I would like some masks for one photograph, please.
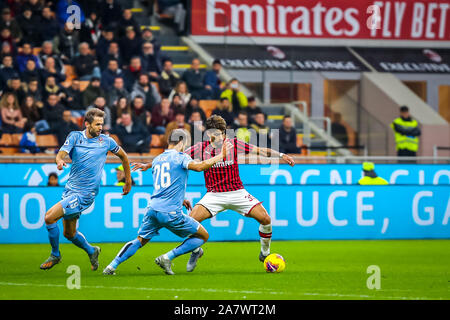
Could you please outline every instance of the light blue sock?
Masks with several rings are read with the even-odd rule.
[[[81,232],[77,231],[76,235],[73,238],[69,239],[71,242],[80,248],[86,251],[89,255],[94,253],[95,250],[93,246],[90,245],[84,236]]]
[[[51,254],[58,257],[60,256],[59,245],[59,238],[60,232],[57,223],[53,223],[53,224],[46,225],[46,227],[48,231],[48,235],[49,239],[52,249]]]
[[[192,251],[201,246],[205,241],[199,238],[195,237],[190,237],[185,240],[184,240],[182,244],[168,252],[167,255],[170,260],[172,260],[177,257],[184,254]]]
[[[119,264],[120,264],[135,254],[139,248],[143,247],[138,239],[134,239],[134,240],[129,242],[125,244],[114,259],[109,265],[115,269],[117,268]]]

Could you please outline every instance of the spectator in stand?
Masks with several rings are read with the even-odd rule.
[[[58,125],[54,128],[53,132],[56,136],[57,137],[58,145],[61,146],[63,145],[69,133],[73,131],[76,131],[81,130],[75,122],[75,119],[73,118],[70,110],[64,110],[62,117],[62,121],[58,123]]]
[[[154,36],[150,28],[149,27],[145,27],[142,31],[142,33],[141,38],[143,42],[150,42],[153,44],[155,52],[157,53],[160,51],[161,45],[157,39]]]
[[[55,63],[55,67],[58,73],[65,75],[66,72],[64,64],[59,55],[55,53],[53,46],[53,43],[50,41],[44,41],[42,45],[42,49],[38,55],[39,62],[41,66],[45,66],[46,59],[50,57],[54,59]]]
[[[122,113],[126,112],[130,114],[132,114],[132,110],[130,105],[126,97],[121,97],[119,98],[118,98],[117,102],[111,110],[112,123],[115,125],[116,124],[120,124],[121,122],[121,117]]]
[[[117,47],[118,46],[116,41],[115,40],[114,29],[109,27],[102,31],[101,37],[99,39],[97,44],[96,49],[97,58],[100,63],[101,68],[103,71],[106,67],[108,62],[111,57],[107,55],[109,55],[109,50],[111,43],[116,42]],[[119,60],[118,57],[114,57],[118,60]],[[118,53],[118,47],[117,48],[117,55]]]
[[[64,107],[59,103],[59,99],[58,95],[54,93],[50,93],[47,98],[47,102],[43,108],[43,117],[46,121],[51,132],[53,132],[62,120],[62,116],[64,111]],[[38,131],[39,133],[39,129],[37,127]]]
[[[182,79],[186,82],[188,88],[192,95],[199,99],[210,99],[209,92],[205,91],[204,79],[205,75],[203,70],[200,70],[200,59],[194,58],[191,64],[191,68],[187,70],[183,73]]]
[[[101,79],[101,84],[102,88],[106,91],[111,90],[114,84],[115,78],[122,77],[123,77],[123,72],[119,67],[118,61],[115,59],[110,59],[108,63],[108,68],[102,72]]]
[[[55,42],[56,42],[55,47],[57,47],[61,55],[60,57],[65,64],[71,64],[76,55],[78,51],[78,47],[80,42],[79,37],[79,32],[75,29],[73,23],[67,22],[64,26],[64,28],[60,30]]]
[[[132,101],[131,106],[133,119],[136,121],[140,121],[143,125],[147,127],[150,126],[151,122],[151,112],[145,109],[144,100],[141,96],[136,96]]]
[[[206,129],[200,113],[198,110],[194,110],[191,115],[189,121],[189,123],[191,127],[191,132],[190,130],[191,135],[191,139],[192,145],[203,141],[204,133]]]
[[[130,26],[126,28],[126,33],[125,37],[121,38],[119,42],[120,51],[121,53],[124,65],[128,65],[129,64],[132,57],[136,55],[139,55],[141,51],[141,46],[142,40],[138,37],[137,36],[135,30],[134,32],[134,28]]]
[[[250,127],[248,121],[248,114],[244,111],[240,111],[237,118],[237,124],[234,124],[233,128],[234,128],[237,139],[238,139],[247,143],[250,143],[251,135]]]
[[[20,73],[20,77],[22,82],[27,83],[31,78],[35,78],[39,79],[41,74],[37,68],[36,69],[36,64],[34,60],[31,59],[26,62],[26,67],[24,71]]]
[[[247,112],[249,117],[249,123],[254,123],[254,118],[256,114],[261,113],[263,112],[261,108],[258,106],[257,105],[255,97],[252,96],[248,98],[248,106],[246,109]]]
[[[175,113],[175,117],[174,120],[167,125],[165,134],[163,139],[164,145],[166,148],[168,139],[173,131],[173,130],[178,129],[183,129],[187,131],[187,132],[191,132],[191,128],[190,124],[186,123],[185,120],[185,115],[183,112],[179,111]]]
[[[56,63],[53,57],[48,57],[45,61],[45,63],[44,68],[40,70],[41,82],[41,83],[45,83],[46,79],[50,76],[54,77],[58,85],[59,84],[60,84],[66,80],[66,75],[62,72],[57,70]]]
[[[48,177],[48,181],[47,186],[52,187],[60,186],[59,185],[58,181],[58,177],[57,173],[53,172],[51,172]]]
[[[104,120],[103,129],[104,132],[108,132],[111,128],[112,122],[111,112],[110,108],[106,105],[106,99],[102,96],[97,96],[94,101],[92,105],[87,108],[87,111],[92,108],[97,108],[105,112],[105,116]]]
[[[333,119],[331,125],[331,132],[332,136],[338,140],[342,145],[347,146],[348,144],[348,136],[346,127],[342,124],[342,115],[337,112],[333,114]]]
[[[228,99],[226,98],[221,98],[218,104],[216,109],[214,110],[212,114],[218,115],[222,117],[225,121],[227,124],[227,128],[231,128],[234,122],[234,116],[232,111],[232,107]]]
[[[50,75],[47,78],[43,88],[43,98],[46,100],[50,94],[54,94],[58,95],[59,98],[62,98],[62,96],[64,93],[64,92],[61,88],[56,81],[55,77]]]
[[[87,88],[83,91],[82,100],[83,106],[86,107],[90,106],[95,100],[96,98],[100,96],[104,97],[105,93],[101,86],[100,78],[96,77],[92,77]]]
[[[256,141],[257,141],[257,145],[261,147],[266,147],[270,148],[271,144],[270,128],[265,124],[265,117],[264,113],[260,112],[255,115],[255,123],[251,124],[251,128],[255,130],[257,138]]]
[[[143,71],[141,62],[141,58],[137,56],[134,56],[130,61],[130,65],[125,69],[124,74],[125,86],[128,91],[132,90],[134,85]]]
[[[52,11],[50,7],[49,8],[48,6],[43,8],[42,13],[41,33],[42,40],[47,41],[53,41],[54,39],[58,34],[60,30],[60,26],[59,26],[58,22],[54,16]]]
[[[13,93],[16,97],[20,106],[25,96],[25,92],[23,88],[23,84],[18,76],[15,76],[8,80],[7,85],[7,86],[4,90],[4,92],[9,92]]]
[[[79,45],[79,55],[73,59],[73,64],[75,68],[76,73],[80,80],[83,81],[89,80],[93,77],[101,77],[100,69],[98,65],[98,61],[96,60],[95,56],[91,54],[88,42],[84,42]]]
[[[127,152],[132,152],[145,153],[149,152],[150,148],[151,135],[150,135],[145,127],[141,122],[137,121],[133,121],[131,114],[127,112],[123,112],[121,116],[121,120],[119,124],[114,127],[113,133],[117,135],[120,140],[122,144],[122,148]]]
[[[1,116],[2,128],[2,133],[19,133],[23,132],[24,127],[28,119],[23,117],[21,110],[19,106],[18,100],[13,93],[4,93],[0,101]]]
[[[22,34],[21,40],[34,46],[40,46],[42,42],[40,28],[41,24],[42,24],[40,15],[34,15],[30,7],[28,6],[24,6],[22,13],[18,18],[17,16],[17,21],[20,27]]]
[[[16,43],[11,34],[11,30],[7,28],[3,28],[0,33],[0,41],[2,44],[2,56],[9,54],[13,56],[17,55]]]
[[[297,147],[297,136],[295,127],[293,125],[292,118],[289,116],[284,116],[283,120],[282,125],[279,130],[279,148],[280,152],[285,153],[301,153],[300,147]]]
[[[159,83],[159,87],[160,93],[164,96],[169,96],[171,92],[175,87],[178,81],[179,83],[180,79],[180,75],[173,70],[173,64],[171,60],[165,60],[163,64],[163,69],[161,73],[161,75],[158,81]]]
[[[22,32],[18,23],[15,18],[12,17],[10,8],[5,7],[7,8],[3,8],[0,23],[0,28],[1,30],[7,28],[10,30],[12,38],[13,38],[15,43],[19,42],[22,37]]]
[[[185,113],[185,109],[182,103],[181,98],[178,94],[174,94],[172,99],[171,106],[170,106],[172,110],[174,110],[175,113],[179,111]]]
[[[174,117],[173,110],[170,109],[170,100],[167,98],[163,98],[158,106],[157,104],[153,109],[151,117],[151,124],[153,128],[153,133],[158,134],[165,134],[167,124],[171,122]]]
[[[96,47],[101,35],[101,27],[100,20],[98,17],[96,12],[90,12],[88,16],[81,26],[80,35],[80,41],[88,43],[91,48],[96,48]]]
[[[237,115],[240,111],[248,106],[248,102],[247,98],[244,93],[241,92],[239,82],[236,78],[232,78],[228,84],[228,88],[224,91],[222,92],[221,97],[222,98],[227,98],[229,101],[232,107],[232,112]]]
[[[19,74],[13,65],[13,57],[10,55],[5,55],[2,60],[2,64],[0,68],[0,90],[3,91],[7,86],[7,82],[12,78],[17,77],[20,75]]]
[[[185,82],[183,81],[181,81],[177,83],[175,87],[171,92],[169,96],[169,100],[172,101],[174,95],[176,94],[180,96],[183,107],[185,108],[191,99],[192,95],[189,93],[188,88]]]
[[[162,64],[161,59],[159,53],[155,53],[153,44],[149,42],[144,42],[142,45],[142,50],[141,59],[143,68],[150,76],[152,81],[156,81],[159,79],[162,68]]]
[[[29,79],[29,82],[27,83],[26,90],[26,95],[29,95],[33,97],[36,104],[40,109],[43,107],[43,96],[41,87],[37,78],[32,78],[34,79]]]
[[[399,117],[395,119],[391,124],[391,128],[393,129],[395,137],[397,156],[402,157],[404,156],[409,157],[415,157],[417,153],[419,146],[419,138],[421,135],[421,130],[419,124],[417,120],[412,118],[409,110],[408,106],[401,106],[399,111],[400,111]],[[414,163],[417,161],[407,161],[410,163]]]
[[[225,89],[226,85],[220,80],[219,76],[222,66],[220,60],[217,59],[213,61],[212,70],[207,71],[205,74],[204,82],[205,86],[205,89],[211,93],[207,94],[213,99],[217,100],[220,98],[221,92]]]
[[[37,69],[40,69],[41,67],[38,60],[37,56],[33,54],[33,49],[30,43],[24,43],[22,46],[22,51],[16,58],[16,62],[19,72],[24,72],[26,68],[26,64],[28,60],[32,60],[35,62]]]
[[[77,79],[73,79],[70,87],[66,89],[66,107],[72,112],[72,116],[76,118],[83,116],[85,115],[86,109],[83,105],[82,97],[83,95],[81,90],[80,89],[80,81]]]
[[[119,98],[124,97],[127,99],[129,98],[129,92],[125,89],[124,84],[124,79],[121,77],[117,77],[114,79],[113,88],[108,91],[107,92],[107,104],[112,107],[116,105]]]
[[[187,106],[186,107],[186,117],[189,118],[190,118],[192,113],[195,112],[199,112],[201,116],[203,122],[205,123],[207,119],[206,116],[205,112],[203,110],[199,105],[199,100],[195,98],[191,98]]]
[[[100,8],[100,16],[102,23],[103,27],[117,27],[117,23],[120,19],[122,15],[122,8],[120,4],[119,4],[117,0],[106,0],[101,3]]]
[[[173,16],[174,22],[177,26],[177,33],[180,35],[185,32],[186,24],[186,17],[187,13],[185,8],[180,0],[157,0],[159,10],[159,14],[163,14]]]
[[[42,112],[41,108],[38,107],[35,100],[33,96],[27,94],[21,106],[21,112],[23,117],[27,119],[27,125],[32,126],[37,122],[42,119]]]
[[[44,1],[36,0],[28,0],[26,4],[24,4],[24,5],[29,7],[32,11],[33,14],[38,16],[41,15],[43,9],[43,5],[42,2]]]
[[[139,24],[137,22],[134,18],[131,9],[128,8],[123,10],[122,15],[118,23],[116,33],[119,38],[121,38],[125,36],[126,32],[126,28],[131,26],[134,30],[137,36],[139,37],[141,33]]]
[[[161,97],[158,92],[157,88],[149,81],[149,76],[144,73],[139,75],[138,82],[134,85],[129,98],[133,101],[136,96],[140,96],[144,99],[145,109],[151,112],[155,104],[161,103]]]
[[[23,132],[24,132],[19,143],[21,153],[32,153],[32,154],[40,152],[40,148],[38,146],[37,148],[36,137],[37,132],[34,125],[27,122],[27,123],[24,128]]]
[[[117,42],[111,42],[108,48],[108,50],[106,56],[102,57],[102,69],[104,70],[107,66],[109,60],[114,59],[118,61],[119,68],[123,69],[123,61],[120,53],[119,46]]]

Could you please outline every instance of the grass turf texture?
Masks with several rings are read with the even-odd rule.
[[[119,267],[116,276],[104,276],[101,271],[114,257],[123,244],[119,243],[101,243],[100,268],[95,272],[91,271],[89,261],[85,252],[71,244],[62,244],[61,249],[63,258],[62,263],[47,271],[40,270],[39,265],[49,256],[50,245],[0,245],[0,299],[195,299],[270,299],[450,299],[450,240],[386,240],[382,241],[273,241],[272,252],[282,254],[286,260],[286,270],[279,274],[269,274],[264,271],[262,263],[258,260],[259,242],[238,242],[208,243],[204,246],[205,252],[193,274],[185,271],[188,254],[173,261],[174,276],[166,276],[154,262],[154,258],[174,247],[177,243],[149,243]],[[369,275],[366,268],[371,265],[378,265],[381,270],[381,290],[369,290],[366,285]],[[65,284],[70,275],[66,271],[69,265],[78,265],[81,269],[81,289],[68,289]]]

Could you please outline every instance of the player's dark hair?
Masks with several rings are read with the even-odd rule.
[[[207,119],[206,122],[206,130],[213,129],[217,129],[221,131],[223,133],[225,133],[227,125],[226,122],[221,116],[217,115],[213,115]]]
[[[85,115],[85,121],[92,125],[93,122],[95,117],[99,117],[104,118],[105,116],[105,112],[97,108],[92,108],[88,110]]]
[[[172,131],[168,138],[168,142],[167,140],[168,145],[177,145],[179,142],[184,141],[186,145],[190,145],[190,135],[186,130],[182,129],[176,129]]]

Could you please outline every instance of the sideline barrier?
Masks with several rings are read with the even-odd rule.
[[[241,178],[245,186],[258,185],[277,185],[282,184],[305,185],[356,184],[361,177],[362,173],[361,165],[353,164],[298,164],[292,168],[286,164],[276,165],[241,164],[239,168]],[[376,164],[375,168],[378,175],[388,180],[391,184],[428,185],[450,185],[450,165],[442,164]],[[55,163],[37,164],[22,163],[18,164],[0,163],[0,170],[2,174],[0,178],[0,186],[46,186],[48,173],[55,172],[59,174],[59,183],[64,186],[70,171],[70,164],[62,171],[58,171]],[[114,168],[120,165],[108,163],[104,166],[102,185],[113,185],[116,181],[116,172]],[[145,172],[133,172],[132,176],[135,181],[136,185],[153,185],[151,171]],[[189,186],[202,186],[205,191],[203,173],[190,172]]]
[[[246,189],[261,201],[272,217],[273,231],[273,238],[277,240],[330,239],[401,239],[450,238],[450,185],[432,186],[328,186],[323,185],[307,186],[279,185],[270,187],[254,185]],[[136,186],[127,196],[121,197],[121,187],[102,187],[93,206],[84,212],[79,222],[80,229],[91,242],[121,242],[128,241],[136,237],[136,233],[146,209],[152,188]],[[63,187],[0,187],[0,243],[48,243],[47,233],[44,223],[45,211],[60,199]],[[210,233],[210,241],[239,240],[259,240],[257,222],[230,211],[226,211],[202,223]],[[195,204],[205,192],[204,187],[189,186],[185,197]],[[160,235],[153,241],[181,241],[167,230],[161,230]],[[62,242],[67,242],[61,235]],[[59,224],[62,232],[62,221]]]

